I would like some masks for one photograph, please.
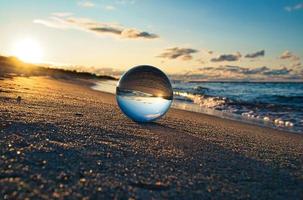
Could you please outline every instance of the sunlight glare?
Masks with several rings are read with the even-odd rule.
[[[41,62],[42,60],[43,55],[41,46],[39,44],[37,41],[29,38],[28,38],[16,42],[14,46],[13,47],[12,54],[17,57],[26,62],[37,63]]]

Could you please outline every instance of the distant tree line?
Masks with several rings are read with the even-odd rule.
[[[0,56],[0,77],[24,76],[48,76],[56,78],[73,78],[94,79],[102,79],[117,80],[114,77],[106,75],[98,75],[93,73],[85,72],[79,72],[75,70],[62,69],[40,66],[32,64],[25,63],[15,57],[12,57]]]

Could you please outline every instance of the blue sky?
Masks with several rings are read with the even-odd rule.
[[[183,1],[131,0],[88,0],[42,1],[34,0],[20,1],[12,0],[8,1],[0,0],[0,25],[1,29],[0,42],[0,54],[9,55],[14,55],[16,43],[29,38],[39,44],[39,51],[44,51],[39,62],[78,66],[78,68],[100,72],[113,71],[123,71],[135,65],[142,64],[151,64],[159,67],[168,73],[189,74],[210,73],[210,70],[204,70],[211,67],[211,73],[221,76],[228,70],[230,78],[241,72],[244,78],[276,78],[267,76],[269,70],[284,70],[285,74],[278,73],[277,78],[301,78],[302,74],[303,40],[303,1],[254,0],[223,0]],[[265,66],[257,75],[251,69],[260,69]],[[15,55],[21,57],[27,57],[22,55]],[[230,71],[230,66],[235,67]],[[31,42],[26,44],[31,46]],[[248,73],[243,75],[243,71]],[[236,66],[239,70],[235,70]]]

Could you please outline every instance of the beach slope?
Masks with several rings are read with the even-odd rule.
[[[131,121],[122,114],[117,106],[113,95],[91,90],[87,81],[65,81],[42,77],[17,77],[0,81],[0,199],[51,198],[89,199],[114,198],[175,198],[182,199],[197,198],[201,199],[210,198],[217,199],[228,198],[241,199],[245,198],[264,199],[303,199],[303,135],[289,133],[242,123],[201,114],[171,109],[165,117],[155,123],[139,124]]]

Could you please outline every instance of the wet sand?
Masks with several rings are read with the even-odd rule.
[[[92,82],[82,81],[64,81],[40,77],[26,78],[2,79],[0,83],[0,199],[23,199],[27,198],[56,199],[92,199],[111,198],[135,199],[166,198],[189,199],[193,198],[204,199],[219,199],[226,198],[241,199],[245,198],[260,199],[303,199],[303,135],[289,133],[228,120],[202,114],[171,109],[166,116],[155,123],[139,124],[131,121],[122,114],[117,106],[113,95],[88,89]],[[19,95],[21,100],[17,101]]]

